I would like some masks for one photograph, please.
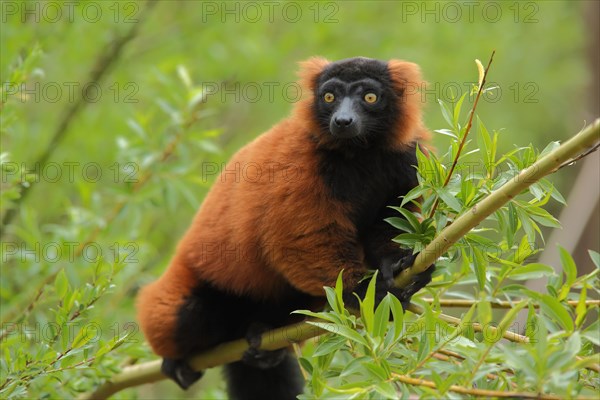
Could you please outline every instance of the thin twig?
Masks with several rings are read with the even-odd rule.
[[[541,393],[502,391],[471,388],[455,385],[451,385],[447,390],[452,392],[479,397],[496,398],[494,397],[505,398],[521,398],[530,399],[553,400],[561,400],[563,397]],[[422,386],[434,389],[437,389],[436,383],[419,378],[414,378],[404,375],[392,373],[393,378],[401,382],[414,386]]]
[[[558,167],[557,170],[559,170],[567,166],[571,166],[572,165],[576,162],[580,160],[594,152],[597,151],[600,146],[600,142],[587,151],[570,160],[567,161]]]
[[[436,352],[434,352],[431,356],[431,358],[434,358],[440,361],[449,362],[453,363],[454,365],[458,365],[460,364],[456,362],[462,359],[454,359],[454,358],[444,354],[440,351]],[[485,375],[487,379],[492,380],[500,380],[500,376],[497,375],[492,373],[488,373]],[[519,386],[514,382],[510,382],[511,386],[515,387]],[[511,372],[509,371],[502,371],[505,372]],[[464,357],[460,357],[463,359],[464,361]]]
[[[479,300],[447,299],[440,299],[437,301],[431,298],[422,298],[421,300],[430,304],[436,303],[443,307],[449,307],[466,308],[470,307],[474,304],[479,303]],[[504,301],[496,301],[489,303],[492,308],[506,309],[509,308],[513,308],[521,299],[512,302]],[[585,306],[600,307],[600,300],[585,300]],[[564,302],[567,304],[574,307],[578,305],[580,301],[574,300]],[[540,308],[539,304],[530,304],[535,308]]]
[[[491,55],[487,66],[484,72],[483,77],[479,85],[476,97],[472,108],[469,115],[469,119],[462,139],[451,167],[442,186],[442,187],[446,187],[450,180],[455,169],[469,133],[471,129],[473,120],[477,106],[485,84],[490,66],[491,66],[495,52],[495,50],[493,50]],[[439,197],[437,197],[432,207],[429,217],[433,217],[437,207],[439,203]]]
[[[513,342],[522,343],[529,343],[529,338],[507,330],[502,332],[499,328],[489,325],[483,326],[478,323],[469,323],[468,327],[478,332],[483,332],[495,338],[500,333],[502,333],[502,337]],[[462,321],[461,319],[444,314],[439,314],[438,319],[456,326],[462,325]],[[412,302],[407,309],[414,313],[420,315],[424,313],[424,309]]]

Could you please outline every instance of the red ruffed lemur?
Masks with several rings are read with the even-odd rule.
[[[394,60],[387,62],[359,57],[333,62],[314,57],[301,64],[301,84],[310,95],[296,105],[293,115],[279,123],[236,153],[215,182],[178,247],[169,267],[159,280],[143,288],[138,298],[138,315],[142,330],[154,351],[163,358],[162,371],[185,389],[203,375],[193,371],[186,361],[191,357],[220,343],[246,337],[250,345],[242,360],[224,366],[230,399],[292,399],[302,392],[304,384],[297,361],[288,349],[269,351],[260,350],[260,335],[265,329],[283,326],[299,319],[292,311],[323,306],[324,286],[333,286],[342,268],[345,297],[350,306],[358,305],[353,292],[364,297],[368,281],[361,280],[370,268],[380,270],[376,284],[377,302],[389,291],[406,306],[412,295],[430,281],[434,266],[417,276],[407,288],[394,287],[393,277],[415,260],[412,250],[400,248],[390,240],[399,233],[383,219],[397,214],[388,207],[418,184],[416,173],[416,147],[430,136],[422,123],[418,88],[422,82],[418,66],[409,62]]]

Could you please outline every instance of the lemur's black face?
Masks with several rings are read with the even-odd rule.
[[[387,64],[378,60],[358,57],[334,62],[327,66],[320,75],[317,83],[315,97],[315,106],[316,116],[323,133],[332,135],[335,139],[346,140],[356,138],[356,142],[367,144],[379,140],[387,134],[391,133],[395,118],[398,114],[396,97],[389,74]]]

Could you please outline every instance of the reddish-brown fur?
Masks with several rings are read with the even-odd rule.
[[[319,179],[315,148],[330,145],[327,139],[317,135],[316,123],[311,112],[312,94],[316,78],[329,61],[320,58],[312,58],[302,64],[301,78],[302,86],[309,95],[297,105],[293,114],[247,145],[234,155],[214,184],[181,242],[169,267],[162,277],[142,290],[138,300],[138,316],[142,329],[155,352],[164,357],[179,358],[174,341],[177,312],[186,297],[199,282],[209,282],[217,288],[258,299],[277,299],[288,282],[301,291],[316,296],[323,296],[323,285],[333,286],[340,270],[344,269],[344,288],[353,288],[366,272],[362,251],[346,205],[328,196],[324,183]],[[428,133],[422,125],[419,98],[416,88],[421,84],[419,69],[415,64],[394,60],[387,64],[395,86],[401,94],[402,114],[394,133],[393,145],[400,149],[413,142],[427,139]],[[348,252],[356,252],[348,263]]]

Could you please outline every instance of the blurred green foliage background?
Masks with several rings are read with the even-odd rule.
[[[9,168],[3,171],[2,189],[19,193],[23,186],[32,186],[25,200],[17,204],[13,198],[3,198],[2,212],[17,206],[14,219],[4,230],[0,292],[3,324],[19,319],[30,326],[51,321],[56,296],[44,294],[33,304],[37,289],[50,276],[63,268],[72,288],[91,282],[97,262],[95,255],[70,257],[65,243],[85,244],[88,239],[99,247],[105,259],[114,258],[116,248],[130,256],[114,279],[112,292],[97,301],[86,317],[100,325],[106,337],[122,332],[128,322],[135,321],[134,298],[138,288],[163,272],[176,244],[211,183],[212,176],[202,175],[202,163],[222,164],[235,150],[289,114],[293,106],[297,62],[317,54],[333,60],[360,55],[380,59],[400,58],[418,63],[429,86],[422,93],[426,124],[433,130],[445,126],[436,99],[449,101],[467,91],[477,78],[476,57],[486,64],[493,49],[497,51],[488,80],[499,88],[484,99],[478,110],[489,128],[501,130],[501,150],[533,143],[542,149],[550,140],[564,140],[583,126],[591,76],[586,61],[587,34],[583,21],[588,3],[567,1],[482,2],[360,1],[247,2],[179,1],[158,2],[152,7],[137,1],[74,2],[69,6],[62,2],[2,1],[0,68],[2,76],[2,154]],[[93,70],[111,65],[76,112],[58,143],[51,140],[70,108],[76,104]],[[111,369],[127,357],[152,359],[140,333],[134,331],[127,344],[111,353]],[[185,123],[195,96],[203,89],[219,87],[201,105],[201,118],[192,124]],[[169,382],[159,389],[130,390],[125,396],[185,396]],[[102,55],[132,29],[137,29],[119,54],[103,60]],[[24,353],[37,354],[39,339],[14,342]],[[568,192],[570,172],[563,173],[558,182],[564,194]],[[98,375],[84,370],[80,390]],[[47,150],[52,167],[35,164]],[[442,150],[448,145],[444,137],[434,136],[434,145]],[[25,185],[22,169],[39,174]],[[42,380],[33,393],[40,394],[50,390]],[[172,153],[164,154],[173,140],[178,141]],[[22,314],[27,305],[34,304],[30,314]],[[22,78],[25,86],[14,85]]]

